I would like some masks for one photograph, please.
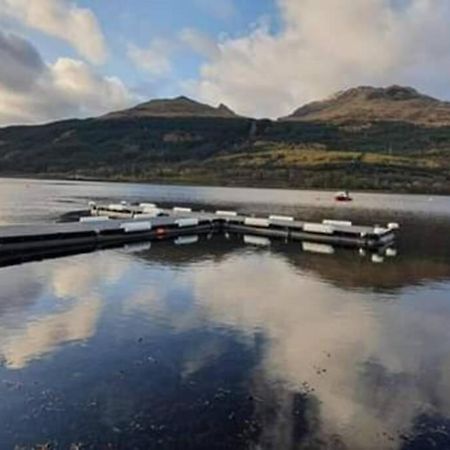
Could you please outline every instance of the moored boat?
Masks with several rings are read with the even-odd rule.
[[[351,201],[353,200],[348,191],[343,191],[335,194],[335,200],[340,202]]]

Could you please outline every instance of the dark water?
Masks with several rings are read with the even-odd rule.
[[[450,198],[356,194],[352,205],[334,205],[331,193],[266,190],[191,188],[114,184],[0,180],[0,219],[2,223],[50,221],[69,211],[84,208],[88,199],[123,199],[188,204],[200,207],[232,207],[241,211],[284,213],[311,218],[352,218],[362,223],[400,221],[402,228],[396,256],[384,256],[378,263],[354,250],[334,250],[334,254],[316,254],[304,250],[301,243],[272,242],[267,246],[248,245],[239,236],[200,237],[189,245],[161,242],[23,264],[0,269],[0,450],[38,448],[39,444],[60,449],[436,449],[450,449]]]

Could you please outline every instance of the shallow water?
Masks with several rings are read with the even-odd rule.
[[[450,197],[358,194],[350,205],[335,205],[329,192],[179,187],[2,179],[0,183],[0,220],[4,223],[54,221],[63,213],[84,208],[89,199],[141,200],[192,205],[201,208],[229,207],[245,212],[292,214],[302,218],[351,218],[362,223],[400,222],[402,227],[396,256],[384,256],[382,263],[373,263],[370,255],[361,255],[355,250],[332,249],[332,254],[314,254],[300,243],[271,242],[268,246],[249,245],[239,236],[202,236],[187,246],[163,241],[0,268],[0,449],[27,448],[48,443],[57,448],[134,449],[449,449],[450,437]]]

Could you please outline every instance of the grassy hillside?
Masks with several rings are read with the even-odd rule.
[[[357,122],[353,116],[346,121],[331,121],[306,120],[303,110],[302,120],[257,120],[239,117],[224,106],[213,108],[178,97],[175,103],[169,103],[167,116],[153,114],[163,114],[165,104],[148,102],[133,109],[93,119],[64,121],[40,126],[11,127],[0,129],[0,175],[27,175],[120,180],[179,182],[233,185],[363,189],[376,189],[415,192],[433,192],[450,193],[450,125],[429,124],[422,116],[420,122],[371,119],[361,116]],[[332,102],[333,115],[338,106]]]
[[[450,126],[450,102],[443,101],[420,93],[413,88],[393,85],[386,88],[376,88],[368,86],[362,86],[339,92],[327,99],[310,103],[299,108],[290,115],[281,119],[285,121],[308,121],[337,124],[354,123],[366,123],[378,121],[387,122],[402,122],[433,127]]]

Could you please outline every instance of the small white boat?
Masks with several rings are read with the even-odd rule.
[[[340,202],[351,201],[353,200],[348,191],[343,191],[335,194],[335,200]]]

